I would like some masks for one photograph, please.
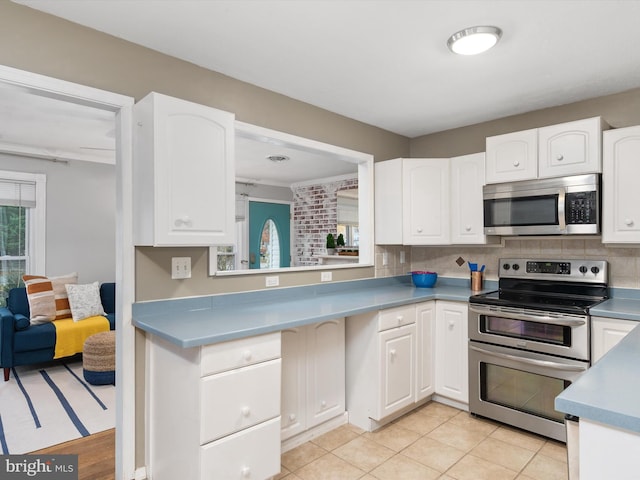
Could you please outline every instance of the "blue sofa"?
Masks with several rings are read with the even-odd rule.
[[[6,307],[0,307],[0,365],[4,370],[4,380],[8,381],[11,367],[33,364],[52,360],[54,356],[56,337],[56,329],[51,322],[39,325],[29,325],[30,311],[25,287],[18,287],[10,290],[7,298]],[[102,304],[110,324],[110,329],[115,331],[115,283],[103,283],[100,287],[100,295]]]

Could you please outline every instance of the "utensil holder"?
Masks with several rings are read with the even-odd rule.
[[[483,290],[484,286],[483,287],[484,281],[484,272],[478,271],[472,271],[470,274],[470,282],[472,291],[478,291]]]

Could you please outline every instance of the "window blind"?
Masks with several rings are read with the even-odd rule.
[[[6,206],[36,207],[36,186],[35,182],[0,179],[0,205]]]

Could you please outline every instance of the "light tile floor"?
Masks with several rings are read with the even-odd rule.
[[[374,480],[567,480],[568,476],[565,444],[511,428],[489,420],[472,417],[466,412],[435,402],[431,402],[373,433],[365,432],[353,425],[344,425],[283,454],[281,459],[282,471],[276,480],[349,480],[353,479]]]

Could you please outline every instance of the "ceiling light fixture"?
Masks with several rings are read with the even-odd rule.
[[[276,163],[284,162],[290,160],[290,157],[289,157],[285,155],[270,155],[266,157],[269,160]]]
[[[493,47],[499,40],[502,34],[502,30],[494,26],[474,26],[459,31],[450,36],[447,42],[448,48],[454,53],[462,55],[475,55],[486,51]]]

